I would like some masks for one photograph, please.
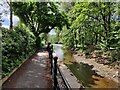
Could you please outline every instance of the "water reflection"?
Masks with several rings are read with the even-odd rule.
[[[67,64],[67,65],[71,71],[72,71],[79,81],[81,83],[86,87],[97,88],[117,88],[117,83],[112,80],[109,79],[99,75],[95,72],[96,71],[91,69],[93,69],[93,65],[90,65],[83,63],[78,64],[80,63],[74,63],[72,64]]]
[[[73,64],[68,65],[68,67],[70,67],[72,71],[75,74],[75,76],[77,76],[77,78],[80,80],[81,83],[82,83],[84,86],[86,86],[86,87],[91,87],[91,83],[92,85],[95,85],[95,83],[94,83],[94,79],[92,78],[92,75],[97,75],[94,70],[91,69],[94,67],[92,65],[91,66],[87,64],[84,63],[81,63],[79,64],[79,63],[76,63],[76,65]],[[75,69],[72,69],[74,67]],[[76,70],[75,70],[76,69]]]
[[[62,46],[56,45],[54,45],[54,48],[55,52],[60,59],[61,57],[61,61],[62,59],[65,65],[66,63],[66,65],[72,72],[77,78],[81,84],[82,83],[85,87],[98,88],[117,88],[117,83],[112,80],[109,79],[105,77],[103,77],[97,74],[95,70],[93,70],[93,67],[95,66],[83,63],[77,63],[72,55],[71,51],[68,49],[63,49]]]
[[[59,60],[63,60],[63,52],[61,48],[62,48],[62,45],[60,44],[53,44],[53,48],[56,55],[57,56],[61,59]]]

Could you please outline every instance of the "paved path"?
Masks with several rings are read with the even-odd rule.
[[[49,66],[48,61],[49,61],[47,52],[43,51],[41,52],[36,53],[33,57],[32,57],[25,62],[11,77],[3,84],[3,88],[44,88],[48,89],[46,88],[51,88],[51,81],[50,77]]]

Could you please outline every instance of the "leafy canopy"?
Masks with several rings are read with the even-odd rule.
[[[29,26],[32,31],[33,32],[35,36],[37,36],[41,33],[47,33],[52,29],[55,27],[60,27],[61,29],[63,25],[67,24],[67,19],[64,13],[65,12],[60,12],[58,8],[58,5],[53,2],[21,2],[17,3],[19,2],[14,2],[13,4],[13,8],[16,15],[18,15],[21,20],[22,21],[28,26]]]

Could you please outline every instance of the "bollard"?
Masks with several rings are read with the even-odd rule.
[[[49,57],[50,59],[53,58],[53,54],[52,56],[53,50],[53,46],[50,46],[49,49]]]
[[[52,46],[50,47],[49,48],[49,55],[51,67],[51,76],[52,74],[53,62],[53,54],[52,56],[53,52],[53,46]]]
[[[58,82],[57,81],[57,76],[56,78],[57,72],[57,61],[58,57],[54,57],[54,90],[56,90]]]
[[[51,66],[51,74],[52,76],[53,64],[53,56],[51,52],[50,62]]]
[[[50,44],[52,43],[49,42],[46,49],[47,49],[47,50],[49,54],[49,59],[50,57]]]
[[[48,53],[49,53],[49,57],[50,59],[53,58],[52,54],[53,52],[51,46],[50,49]]]
[[[54,74],[57,75],[57,61],[58,57],[54,57]]]

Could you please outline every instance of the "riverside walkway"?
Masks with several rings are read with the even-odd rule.
[[[48,53],[45,51],[41,51],[37,53],[24,62],[22,66],[18,69],[17,68],[17,72],[16,70],[15,73],[11,75],[7,81],[2,85],[3,90],[7,88],[28,88],[26,89],[35,88],[47,88],[45,89],[49,90],[47,89],[52,87],[52,82],[50,76],[50,68],[49,64]]]

